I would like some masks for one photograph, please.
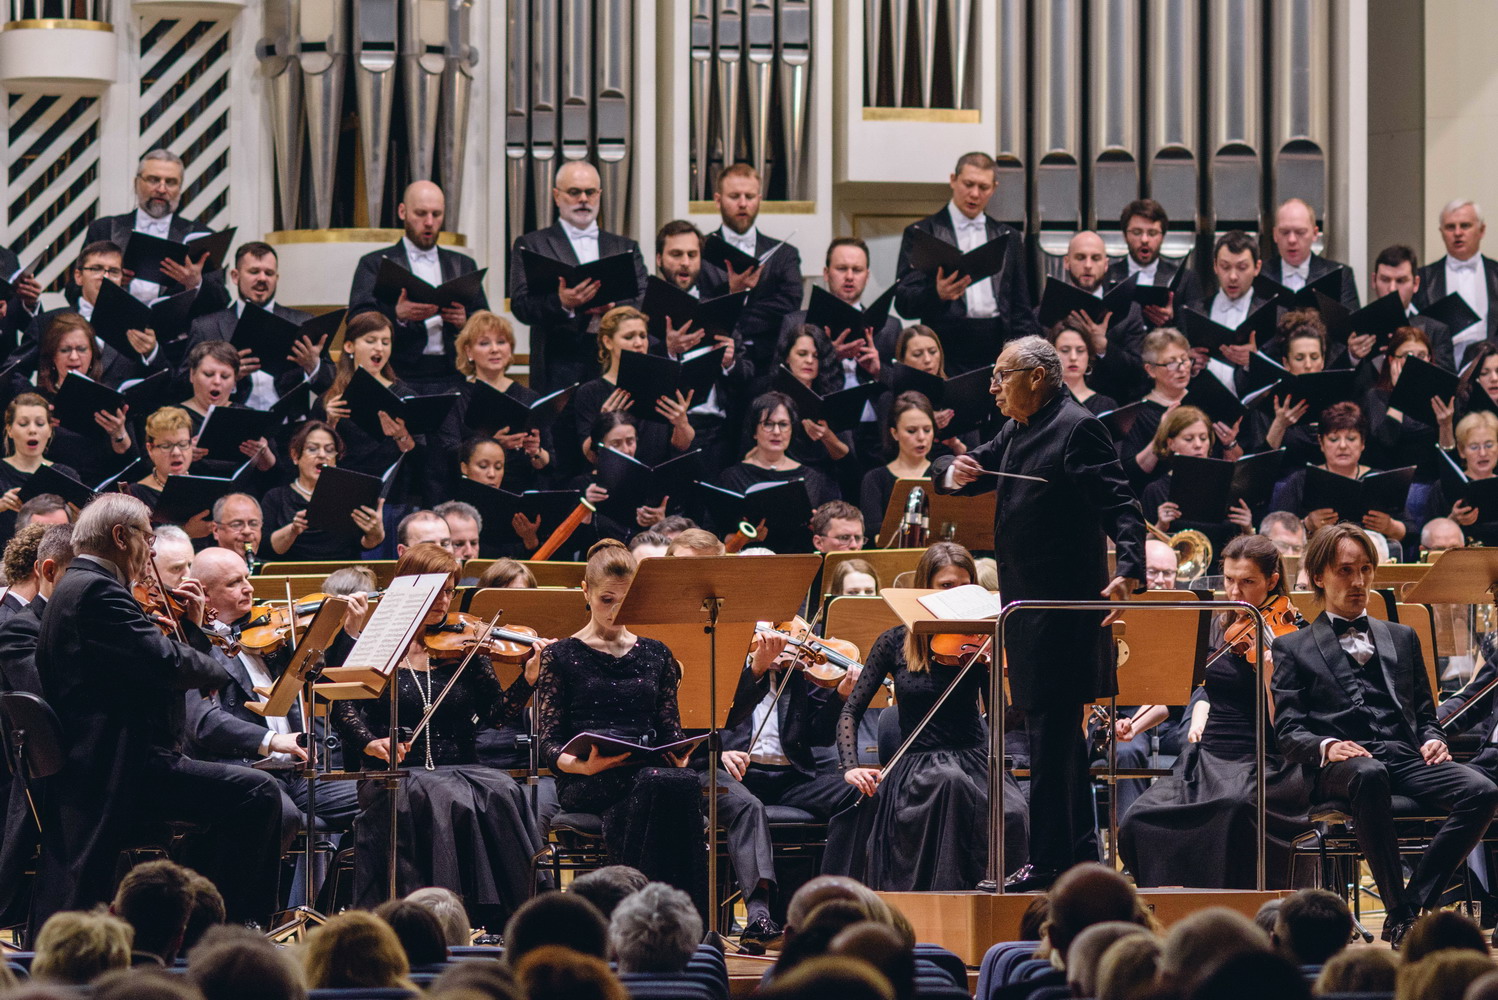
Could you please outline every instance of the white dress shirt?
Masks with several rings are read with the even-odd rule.
[[[266,716],[263,720],[268,730],[260,745],[259,753],[278,761],[289,761],[292,755],[280,752],[270,753],[271,738],[275,735],[289,735],[294,731],[287,716]],[[253,687],[268,688],[273,686],[274,680],[264,665],[263,660],[256,654],[241,650],[239,657],[247,672]]]
[[[726,413],[719,400],[715,385],[711,385],[707,395],[703,401],[689,408],[688,413],[721,418],[726,418]],[[686,291],[694,298],[700,300],[701,296],[700,288],[695,284]],[[694,350],[714,346],[704,336],[704,342],[700,343]],[[682,355],[671,355],[674,359],[679,360]]]
[[[435,246],[428,250],[418,249],[407,236],[402,236],[402,243],[410,265],[411,273],[434,286],[442,284],[442,276],[438,251]],[[423,349],[423,355],[443,355],[443,332],[444,322],[439,311],[425,321],[427,332],[427,342]]]
[[[758,255],[757,249],[758,241],[757,227],[752,225],[742,234],[736,232],[726,225],[721,227],[721,234],[728,244],[757,259]]]
[[[966,253],[988,242],[986,215],[981,212],[976,219],[968,219],[953,202],[949,202],[948,211],[959,249]],[[998,316],[998,308],[990,277],[971,283],[964,294],[968,318],[990,318]]]
[[[1281,260],[1281,284],[1292,291],[1299,291],[1307,284],[1310,258],[1308,255],[1306,259],[1299,267],[1289,265],[1287,261]]]
[[[1220,325],[1235,330],[1246,320],[1252,299],[1251,291],[1245,293],[1236,300],[1229,299],[1224,292],[1220,291],[1213,296],[1210,308],[1209,318]],[[1206,367],[1223,385],[1236,394],[1237,390],[1235,366],[1216,358],[1210,358]]]
[[[1460,358],[1466,345],[1486,338],[1487,314],[1489,307],[1485,268],[1481,254],[1475,254],[1466,261],[1457,261],[1448,254],[1445,259],[1446,291],[1458,293],[1478,316],[1477,321],[1460,331],[1451,331],[1455,357]]]
[[[158,219],[152,217],[139,207],[135,214],[133,230],[164,239],[169,239],[170,226],[173,215],[169,214]],[[162,286],[158,283],[137,278],[132,280],[128,289],[133,297],[144,303],[150,303],[160,296]]]
[[[572,247],[579,264],[592,263],[600,258],[599,242],[599,229],[596,222],[585,229],[577,229],[564,219],[560,219],[560,224]]]
[[[251,390],[245,402],[246,407],[267,411],[279,398],[274,382],[274,378],[266,371],[258,370],[250,374]],[[232,308],[236,317],[242,316],[245,306],[243,300],[236,300]],[[273,312],[275,307],[274,300],[269,300],[261,308]],[[322,364],[319,360],[318,367],[314,369],[312,374],[314,377]]]
[[[1140,266],[1131,254],[1126,256],[1128,275],[1137,275],[1137,286],[1154,286],[1159,263],[1159,257],[1154,258],[1148,266]]]
[[[785,755],[778,728],[779,723],[778,714],[775,710],[773,688],[775,683],[772,679],[771,688],[753,710],[751,721],[751,737],[755,731],[759,731],[759,737],[749,749],[751,760],[756,763],[782,766],[791,763]]]

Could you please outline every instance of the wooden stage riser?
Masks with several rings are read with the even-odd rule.
[[[1016,940],[1021,917],[1036,893],[1000,894],[972,892],[878,892],[879,897],[902,911],[914,927],[916,940],[938,944],[958,954],[968,965],[977,966],[990,946],[1001,941]],[[1252,918],[1265,901],[1291,895],[1288,891],[1159,889],[1139,891],[1145,906],[1167,926],[1194,912],[1210,907],[1225,906]]]

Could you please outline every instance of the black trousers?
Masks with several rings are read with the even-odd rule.
[[[1089,805],[1087,755],[1082,729],[1083,705],[1072,704],[1031,709],[1024,714],[1030,745],[1030,862],[1040,871],[1061,872],[1078,862],[1097,859]]]
[[[1420,908],[1434,906],[1460,864],[1481,839],[1498,808],[1498,785],[1472,768],[1452,761],[1428,766],[1415,747],[1395,742],[1370,742],[1363,745],[1374,755],[1330,763],[1319,769],[1313,794],[1318,800],[1341,799],[1348,801],[1357,838],[1391,918],[1400,919],[1414,915]],[[1407,887],[1402,878],[1391,799],[1395,793],[1450,813],[1419,860]]]
[[[773,846],[766,813],[766,805],[780,805],[800,809],[823,821],[852,804],[858,793],[839,773],[807,774],[793,767],[769,767],[751,764],[741,782],[732,778],[721,768],[718,773],[718,803],[719,823],[725,829],[729,858],[740,887],[747,897],[761,881],[774,885],[778,882],[773,863]]]

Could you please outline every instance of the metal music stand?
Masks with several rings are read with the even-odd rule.
[[[919,487],[925,490],[929,501],[929,522],[928,541],[933,542],[947,540],[955,541],[972,551],[983,552],[993,550],[997,495],[993,490],[974,496],[934,494],[930,479],[898,479],[894,485],[879,531],[879,539],[892,540],[898,531],[908,496],[913,488]]]
[[[735,690],[755,621],[788,619],[794,615],[822,562],[817,554],[789,554],[748,558],[735,556],[648,559],[641,562],[615,620],[643,636],[664,642],[684,667],[678,695],[682,729],[709,729],[709,759],[708,834],[711,847],[708,868],[708,932],[718,933],[717,850],[717,773],[721,751],[720,729],[724,723],[731,703],[718,701],[719,674],[730,691]],[[731,652],[720,668],[718,657],[719,630],[727,628],[726,648]]]

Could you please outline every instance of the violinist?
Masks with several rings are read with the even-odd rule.
[[[232,653],[216,646],[212,653],[230,678],[208,699],[193,691],[187,694],[189,752],[197,759],[246,766],[269,759],[286,767],[271,771],[280,786],[283,853],[303,826],[307,796],[306,780],[292,768],[309,757],[304,745],[305,722],[299,697],[285,716],[263,716],[245,708],[246,703],[264,700],[255,688],[269,689],[289,664],[294,651],[291,642],[262,655],[243,647]],[[233,550],[210,546],[192,560],[192,576],[201,584],[207,605],[235,634],[250,621],[254,594],[245,560]],[[351,828],[356,808],[356,790],[352,781],[334,781],[321,784],[317,791],[317,817],[332,831],[343,832]],[[358,633],[368,604],[362,594],[353,597],[338,642],[347,645]],[[305,897],[293,885],[288,906]],[[305,876],[299,861],[298,880]]]
[[[399,785],[396,807],[402,832],[398,840],[397,887],[401,895],[423,886],[442,886],[460,894],[474,920],[484,926],[498,926],[533,893],[531,858],[541,846],[524,790],[508,773],[479,764],[475,742],[478,728],[517,719],[529,700],[540,670],[540,652],[550,640],[539,639],[524,651],[523,669],[507,688],[500,681],[496,663],[483,650],[473,656],[423,732],[410,743],[391,738],[389,698],[335,702],[331,720],[343,739],[346,765],[372,771],[399,766],[407,773]],[[397,670],[399,727],[416,729],[463,662],[464,646],[455,647],[458,655],[430,648],[445,628],[459,568],[450,553],[431,543],[410,547],[397,562],[393,576],[441,573],[448,578]],[[384,898],[388,888],[390,792],[376,781],[360,781],[356,829],[355,906],[369,906]],[[328,661],[335,666],[343,659],[334,652]]]
[[[968,890],[987,875],[988,743],[979,707],[989,691],[988,663],[975,664],[932,717],[908,752],[889,773],[858,765],[856,735],[860,721],[886,677],[894,677],[896,707],[902,743],[961,672],[961,665],[933,660],[930,637],[911,635],[903,624],[883,632],[867,654],[862,671],[837,720],[837,743],[846,783],[874,800],[833,820],[841,836],[850,836],[855,851],[847,873],[882,891]],[[914,588],[942,590],[975,583],[978,574],[971,553],[955,543],[939,542],[927,549],[914,569]],[[1007,770],[1004,828],[1007,866],[1012,870],[1026,862],[1028,817],[1024,797]],[[856,823],[856,832],[847,832],[847,823]]]
[[[1255,746],[1256,699],[1265,695],[1255,684],[1266,685],[1272,657],[1261,673],[1253,661],[1252,628],[1243,633],[1243,641],[1210,661],[1205,669],[1205,699],[1193,699],[1192,737],[1180,749],[1172,774],[1156,782],[1137,800],[1122,821],[1119,847],[1140,886],[1187,885],[1221,888],[1254,888],[1257,848]],[[1268,852],[1266,888],[1287,888],[1292,840],[1308,828],[1309,787],[1299,766],[1287,763],[1276,751],[1266,711]],[[1227,598],[1264,608],[1266,619],[1275,611],[1298,618],[1288,600],[1289,588],[1279,551],[1269,537],[1254,535],[1233,539],[1223,552],[1223,572]],[[1215,654],[1223,646],[1226,627],[1250,620],[1231,613],[1214,624],[1211,646]],[[1264,636],[1268,651],[1272,636]]]
[[[204,611],[202,589],[187,579],[177,591],[187,611],[178,624],[186,642],[171,640],[145,615],[128,586],[146,575],[154,535],[145,504],[131,496],[105,493],[80,513],[72,538],[76,556],[43,613],[36,660],[45,698],[61,720],[65,763],[41,801],[42,857],[33,913],[38,922],[62,909],[85,909],[110,898],[118,853],[141,823],[186,820],[206,827],[193,865],[221,889],[230,921],[267,921],[273,908],[278,877],[281,809],[275,780],[264,772],[189,759],[176,750],[184,736],[183,691],[220,688],[229,679],[200,628]]]

